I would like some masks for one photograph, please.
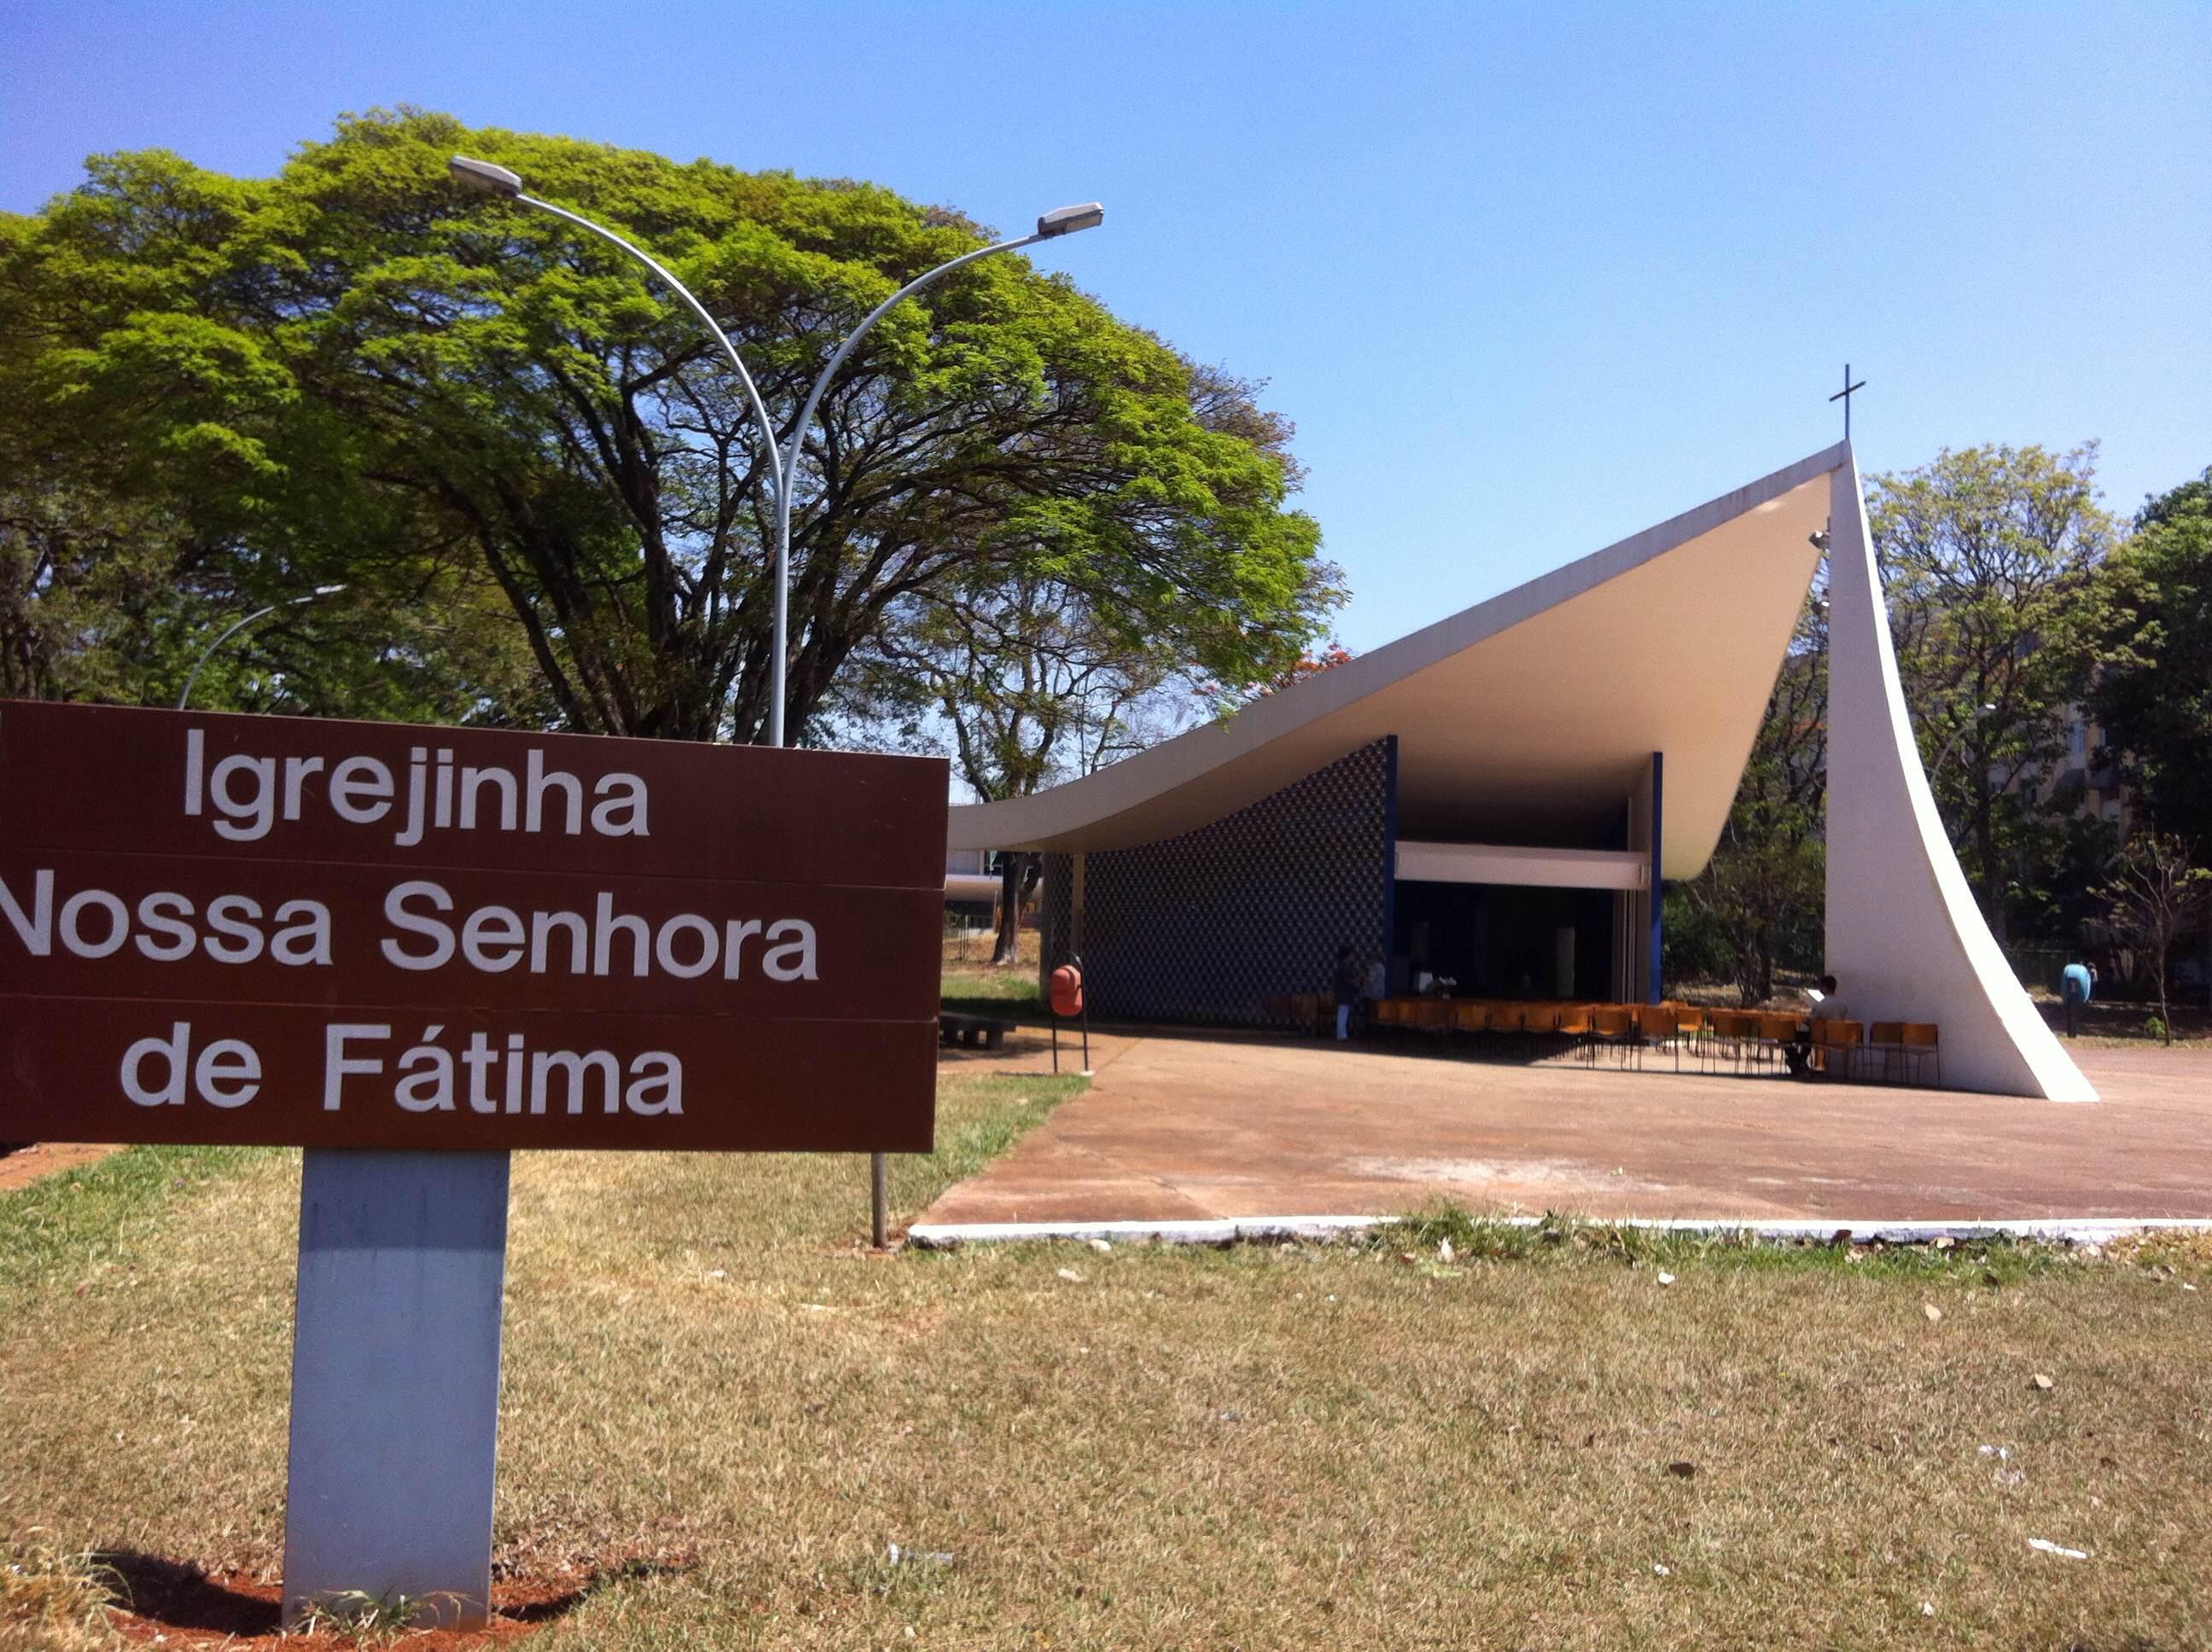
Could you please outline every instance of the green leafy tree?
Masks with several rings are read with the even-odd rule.
[[[2165,833],[2142,832],[2133,836],[2115,861],[2106,890],[2109,921],[2118,938],[2138,952],[2153,977],[2164,1042],[2172,1042],[2169,972],[2174,946],[2184,932],[2212,908],[2212,872],[2195,863],[2191,848],[2178,837]]]
[[[2076,636],[2094,574],[2114,541],[2114,524],[2096,501],[2094,442],[2065,453],[1998,446],[1941,452],[1933,463],[1908,472],[1869,477],[1869,513],[1891,617],[1899,671],[1936,799],[1984,914],[1999,939],[2007,938],[2014,914],[2036,907],[2043,873],[2058,862],[2066,805],[2048,794],[2063,758],[2067,710],[2087,689]]]
[[[1096,622],[1079,594],[1056,582],[1017,579],[989,580],[980,588],[950,588],[927,616],[906,625],[871,649],[851,676],[859,716],[878,729],[895,725],[909,748],[945,751],[970,794],[985,802],[1028,796],[1053,783],[1094,771],[1133,750],[1152,732],[1144,714],[1177,672],[1173,658],[1157,650],[1133,648]],[[1036,854],[1002,849],[996,859],[1001,887],[994,965],[1016,963],[1019,913],[1042,869]]]
[[[325,491],[341,465],[329,445],[339,424],[306,404],[252,325],[222,326],[202,312],[216,224],[246,216],[246,187],[192,172],[169,156],[95,163],[88,185],[36,218],[0,217],[0,693],[35,697],[172,704],[201,651],[240,616],[338,580],[351,586],[343,601],[280,609],[227,642],[195,684],[200,707],[421,720],[548,720],[552,713],[506,598],[465,543],[415,532],[364,492]],[[125,231],[114,209],[126,192],[143,222]]]
[[[2108,560],[2100,579],[2089,631],[2095,645],[2090,703],[2109,746],[2124,754],[2137,808],[2164,830],[2191,842],[2200,854],[2212,851],[2212,467],[2203,476],[2149,501],[2136,519],[2135,534]]]
[[[557,721],[580,730],[694,738],[755,738],[768,720],[772,475],[733,376],[695,321],[632,260],[551,219],[453,185],[445,161],[462,149],[514,167],[540,191],[617,228],[671,264],[717,318],[750,364],[781,437],[817,371],[860,316],[907,278],[978,243],[978,226],[866,184],[809,181],[547,137],[465,129],[447,117],[408,111],[348,119],[266,181],[228,179],[157,151],[96,160],[84,186],[10,228],[3,281],[36,297],[37,324],[0,350],[12,391],[70,453],[121,452],[101,483],[115,496],[163,500],[247,586],[360,579],[387,614],[404,592],[438,592],[456,617],[480,616],[479,582],[496,586]],[[1248,428],[1266,415],[1072,287],[1006,256],[975,265],[887,316],[847,366],[806,439],[793,536],[788,720],[797,728],[830,708],[837,677],[858,653],[930,612],[929,593],[992,576],[1058,584],[1078,594],[1103,633],[1239,682],[1282,669],[1308,638],[1318,530],[1286,503],[1295,471]],[[469,686],[488,716],[536,717],[495,670]]]

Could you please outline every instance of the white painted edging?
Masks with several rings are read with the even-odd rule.
[[[1366,1230],[1392,1218],[1364,1215],[1323,1215],[1316,1216],[1224,1219],[1130,1220],[1069,1223],[919,1224],[908,1230],[907,1242],[923,1248],[949,1248],[966,1243],[1097,1239],[1127,1242],[1157,1240],[1164,1242],[1215,1245],[1291,1238],[1322,1238]]]
[[[2212,1218],[2072,1218],[1946,1221],[1662,1218],[1577,1218],[1577,1226],[1638,1228],[1674,1232],[1740,1235],[1765,1240],[1832,1241],[1844,1236],[1853,1242],[1926,1243],[1945,1237],[1960,1242],[1995,1236],[2073,1244],[2104,1243],[2128,1234],[2165,1230],[2212,1232]],[[1055,1223],[921,1224],[908,1230],[908,1242],[924,1248],[947,1248],[963,1244],[1088,1239],[1218,1245],[1298,1238],[1325,1238],[1381,1226],[1401,1218],[1380,1216],[1316,1215],[1218,1219]],[[1540,1216],[1481,1218],[1507,1226],[1536,1227],[1546,1219]]]

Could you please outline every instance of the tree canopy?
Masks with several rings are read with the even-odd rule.
[[[978,244],[978,225],[862,182],[806,180],[544,136],[466,129],[446,116],[404,110],[345,119],[269,180],[228,179],[159,151],[95,158],[81,188],[0,228],[0,396],[16,516],[94,524],[151,513],[165,523],[167,563],[251,601],[347,578],[367,593],[311,657],[357,689],[401,659],[452,647],[439,711],[677,738],[754,738],[767,721],[774,474],[733,374],[696,320],[632,259],[553,218],[453,185],[446,160],[462,149],[515,168],[539,194],[594,217],[653,252],[694,290],[744,355],[782,439],[813,376],[859,318],[909,277]],[[1283,669],[1312,635],[1332,587],[1312,519],[1291,508],[1288,431],[1233,380],[1202,371],[1073,287],[1008,254],[976,264],[886,316],[840,374],[805,444],[794,525],[788,719],[798,728],[821,710],[854,652],[928,617],[950,592],[1029,580],[1073,591],[1103,631],[1239,682]],[[23,607],[58,588],[6,563]],[[164,655],[138,691],[179,674]],[[128,695],[129,682],[76,685]]]
[[[2136,520],[2136,533],[2108,563],[2090,627],[2097,646],[2090,699],[2108,746],[2124,753],[2143,808],[2166,831],[2192,844],[2199,855],[2212,855],[2212,466],[2203,476],[2148,501]]]
[[[2019,908],[2051,897],[2034,873],[2063,859],[2060,818],[2043,807],[2043,791],[2063,760],[2069,710],[2083,692],[2077,651],[2071,644],[2097,569],[2117,538],[2114,523],[2097,501],[2094,442],[2066,452],[1995,446],[1947,451],[1913,471],[1868,477],[1869,521],[1883,577],[1900,677],[1933,790],[1985,917],[2002,939]]]

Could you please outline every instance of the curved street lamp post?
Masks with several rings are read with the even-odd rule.
[[[179,710],[187,709],[198,677],[211,657],[234,635],[253,623],[281,609],[306,605],[344,591],[348,587],[343,582],[319,586],[306,595],[259,608],[232,623],[204,649],[187,677],[176,706]]]
[[[1997,711],[1996,704],[1986,702],[1978,706],[1968,719],[1959,726],[1927,772],[1930,780],[1942,768],[1966,736],[1984,719]]]
[[[456,155],[447,163],[453,178],[466,185],[547,212],[608,241],[644,264],[693,312],[719,345],[738,375],[775,481],[775,533],[769,745],[780,748],[786,744],[789,570],[793,504],[805,434],[831,381],[863,337],[891,309],[947,274],[986,258],[1095,227],[1103,222],[1103,206],[1093,202],[1053,210],[1038,218],[1035,233],[970,251],[915,277],[876,307],[843,341],[816,378],[781,452],[757,386],[729,338],[701,302],[671,271],[624,238],[576,213],[523,192],[520,174],[490,162]],[[872,1155],[872,1230],[878,1248],[885,1244],[886,1210],[884,1157]]]
[[[769,744],[784,746],[788,641],[788,582],[793,502],[805,437],[825,391],[859,343],[890,310],[945,275],[985,258],[1096,227],[1103,222],[1103,210],[1097,202],[1056,209],[1038,218],[1035,234],[984,246],[949,260],[906,283],[872,310],[845,339],[815,380],[781,452],[755,382],[727,337],[702,305],[671,271],[624,238],[579,214],[524,193],[519,174],[493,163],[455,155],[448,162],[450,174],[465,185],[556,216],[606,240],[644,264],[697,316],[737,371],[775,481],[776,522]]]

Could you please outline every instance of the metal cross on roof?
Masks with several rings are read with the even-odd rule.
[[[1831,403],[1841,399],[1844,404],[1844,439],[1849,441],[1850,435],[1850,398],[1855,392],[1864,387],[1864,380],[1855,383],[1851,380],[1850,366],[1846,362],[1844,371],[1844,389],[1828,398]]]

